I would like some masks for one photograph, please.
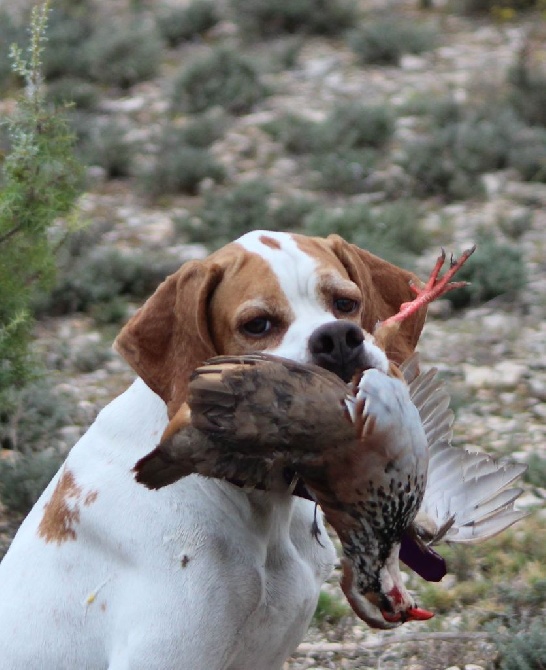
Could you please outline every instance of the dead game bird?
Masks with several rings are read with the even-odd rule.
[[[159,446],[136,464],[136,479],[150,488],[160,488],[192,473],[229,480],[244,486],[270,489],[287,486],[286,472],[300,476],[339,537],[343,551],[342,589],[357,615],[374,627],[391,628],[406,621],[430,618],[432,614],[417,607],[404,586],[399,568],[400,547],[409,534],[426,560],[426,545],[440,540],[471,541],[495,535],[523,515],[512,508],[520,489],[505,489],[524,471],[524,466],[500,464],[484,454],[474,455],[450,445],[452,420],[447,393],[432,371],[419,375],[417,355],[398,368],[392,364],[389,371],[369,368],[348,385],[326,369],[260,354],[239,357],[217,357],[196,370],[190,384],[188,401],[170,423]],[[374,332],[377,342],[387,338],[415,303],[409,303]],[[438,263],[425,289],[416,289],[419,298],[437,290]]]

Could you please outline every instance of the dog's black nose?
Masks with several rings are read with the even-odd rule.
[[[345,320],[337,320],[319,327],[310,336],[308,346],[312,362],[317,365],[335,373],[346,382],[350,381],[356,370],[365,368],[365,354],[363,342],[364,338],[361,328],[352,322]]]

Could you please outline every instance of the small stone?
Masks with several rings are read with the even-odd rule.
[[[527,371],[527,366],[523,364],[508,360],[504,360],[492,367],[486,366],[476,366],[468,364],[463,364],[463,370],[466,384],[473,389],[488,388],[493,388],[512,389],[518,385]]]
[[[475,664],[466,664],[465,663],[464,670],[484,670],[483,666]]]

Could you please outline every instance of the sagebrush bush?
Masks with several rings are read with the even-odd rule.
[[[287,151],[293,154],[300,155],[323,151],[324,139],[321,133],[322,124],[295,114],[290,113],[282,116],[264,125],[264,130],[270,134],[274,139],[282,143]]]
[[[542,615],[530,621],[525,621],[523,625],[515,621],[510,622],[508,629],[497,633],[496,640],[498,646],[499,658],[497,664],[498,670],[540,670],[546,667],[546,637],[544,633],[546,622],[546,616]]]
[[[351,0],[231,0],[231,6],[235,20],[241,28],[243,36],[257,38],[270,37],[285,33],[291,34],[295,33],[333,35],[339,34],[354,25],[358,16],[355,2]]]
[[[89,118],[85,126],[85,136],[81,138],[78,148],[78,153],[85,164],[102,167],[106,172],[107,178],[122,178],[130,176],[133,172],[133,164],[136,147],[126,138],[128,129],[121,121],[111,118]]]
[[[8,409],[4,406],[0,412],[0,443],[2,447],[24,453],[41,450],[51,445],[53,437],[58,430],[75,419],[77,411],[74,401],[66,395],[52,389],[50,382],[43,377],[40,377],[19,390],[12,387],[10,393],[12,397]]]
[[[321,591],[318,600],[313,619],[315,624],[319,626],[326,625],[331,626],[337,623],[344,617],[350,615],[350,611],[346,603],[338,597],[330,594],[325,591]]]
[[[267,90],[251,60],[228,48],[220,47],[211,51],[183,69],[175,79],[172,97],[172,107],[174,111],[197,113],[203,112],[214,106],[220,106],[232,114],[245,114],[267,94]]]
[[[411,268],[415,255],[421,253],[428,245],[428,240],[421,223],[417,204],[413,201],[399,201],[374,210],[368,205],[351,205],[333,210],[317,209],[305,218],[304,232],[311,235],[326,236],[331,233],[337,233],[350,242],[379,256],[392,263]]]
[[[509,101],[523,120],[528,124],[533,125],[546,126],[546,75],[543,70],[528,63],[526,56],[520,56],[517,63],[509,72],[508,81],[510,87],[509,94]]]
[[[263,180],[258,179],[244,182],[224,192],[210,191],[205,193],[203,205],[194,217],[186,217],[177,221],[177,228],[192,242],[203,243],[212,248],[218,248],[249,231],[258,228],[271,229],[275,225],[270,213],[269,200],[272,190],[270,184]]]
[[[154,291],[165,276],[175,271],[180,266],[176,260],[164,259],[149,253],[145,254],[134,251],[130,253],[123,253],[114,248],[91,247],[87,252],[75,257],[66,257],[61,261],[58,280],[50,295],[43,298],[39,308],[42,314],[60,315],[75,312],[90,312],[100,305],[111,305],[113,300],[121,296],[126,298],[143,299]]]
[[[86,78],[89,73],[89,62],[85,44],[95,29],[92,19],[92,11],[83,3],[55,3],[50,12],[48,28],[48,45],[44,55],[44,75],[49,82],[61,77]]]
[[[529,456],[528,463],[528,469],[524,476],[525,481],[526,481],[532,485],[541,488],[546,488],[546,459],[537,453],[533,453]]]
[[[49,449],[41,452],[31,452],[22,454],[12,463],[5,461],[0,461],[0,498],[6,507],[12,511],[24,515],[28,513],[58,470],[64,459],[62,455],[53,449]]]
[[[267,224],[267,228],[283,231],[298,231],[302,229],[307,216],[311,214],[318,206],[316,202],[306,197],[298,196],[286,198],[270,209],[270,223]]]
[[[163,44],[156,26],[142,17],[137,16],[102,23],[85,44],[84,49],[88,65],[89,76],[96,82],[125,89],[139,82],[150,79],[157,75],[161,61]]]
[[[314,173],[311,178],[311,186],[324,191],[349,195],[366,192],[366,180],[375,170],[377,162],[377,152],[371,149],[341,149],[334,152],[323,153],[313,156],[310,166]]]
[[[163,131],[164,137],[163,143],[176,143],[201,148],[206,148],[222,137],[229,123],[228,117],[221,110],[215,109],[207,113],[194,117],[183,126],[172,128],[168,127]]]
[[[477,249],[457,274],[457,280],[471,282],[468,286],[449,293],[446,297],[456,309],[470,305],[482,303],[504,294],[515,294],[525,286],[527,275],[525,264],[521,250],[517,247],[497,242],[491,234],[481,232],[477,238]]]
[[[287,114],[265,125],[264,129],[278,141],[282,142],[287,151],[296,154],[327,153],[353,149],[361,149],[369,147],[381,147],[388,142],[394,132],[394,115],[391,108],[385,105],[366,105],[356,102],[344,102],[336,105],[323,122],[312,121],[294,114]]]
[[[382,147],[391,137],[394,130],[394,115],[392,109],[386,105],[366,105],[356,102],[338,103],[322,125],[322,132],[325,137],[325,141],[332,148],[345,147],[349,148]]]
[[[417,195],[442,195],[449,199],[467,198],[479,195],[484,191],[480,176],[485,172],[503,169],[509,165],[514,135],[520,131],[521,125],[509,108],[503,108],[484,117],[470,113],[464,120],[441,126],[433,125],[429,135],[410,143],[406,148],[406,155],[402,162],[405,169],[414,179],[414,188]]]
[[[196,195],[203,180],[208,179],[220,184],[225,179],[225,168],[214,159],[209,150],[203,148],[173,143],[164,145],[159,153],[152,166],[142,173],[139,180],[142,191],[153,198],[165,195],[183,193],[191,195]]]
[[[521,129],[518,133],[513,136],[513,141],[508,154],[508,164],[518,170],[523,180],[535,182],[546,182],[546,128],[528,127]]]
[[[157,20],[159,31],[169,46],[174,47],[185,41],[194,39],[212,28],[219,20],[217,5],[213,0],[194,0],[184,7],[173,6],[163,8],[157,16]]]
[[[76,77],[67,76],[59,78],[48,84],[47,91],[47,97],[49,101],[58,106],[63,105],[72,105],[76,108],[82,110],[93,110],[97,107],[99,100],[99,92],[96,86],[84,80]]]
[[[14,43],[19,43],[24,39],[25,35],[24,27],[13,18],[12,13],[5,10],[0,10],[0,91],[5,90],[16,82],[16,75],[13,71],[9,53],[10,45]]]
[[[436,33],[429,26],[417,25],[412,21],[396,17],[366,20],[361,27],[349,33],[348,42],[361,64],[392,65],[399,65],[403,54],[419,54],[434,48],[436,43]]]

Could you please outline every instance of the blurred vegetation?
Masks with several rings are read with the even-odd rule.
[[[219,22],[217,3],[212,0],[194,0],[185,6],[171,6],[159,8],[157,18],[157,24],[161,35],[170,47],[175,47],[186,41],[195,39],[201,36]]]
[[[285,33],[317,34],[330,36],[339,34],[354,25],[358,17],[355,0],[229,0],[233,15],[246,37],[263,38]]]
[[[220,106],[232,114],[243,114],[249,112],[255,104],[268,94],[267,87],[262,83],[259,73],[250,59],[241,55],[234,49],[220,47],[212,50],[183,69],[175,79],[172,97],[172,111],[195,113],[203,112],[215,106]]]
[[[393,21],[391,15],[364,21],[361,27],[356,29],[349,34],[348,41],[350,45],[360,62],[365,65],[399,65],[403,54],[413,54],[417,55],[435,48],[437,41],[437,35],[430,27],[402,18]]]
[[[477,249],[467,262],[457,274],[457,280],[470,282],[467,286],[447,294],[446,299],[450,301],[454,307],[459,308],[488,301],[504,294],[513,296],[525,286],[527,274],[522,252],[519,247],[497,242],[492,233],[482,232],[477,237]]]
[[[74,157],[73,140],[61,112],[46,106],[42,67],[48,8],[47,4],[32,12],[30,44],[25,53],[18,47],[12,48],[13,70],[25,81],[25,92],[19,96],[16,111],[8,123],[11,148],[3,160],[0,196],[0,353],[0,406],[7,406],[15,388],[21,388],[34,372],[34,365],[29,354],[29,346],[33,324],[31,302],[38,290],[51,285],[55,272],[55,250],[67,233],[67,224],[56,226],[57,218],[69,216],[82,187],[82,170]]]

